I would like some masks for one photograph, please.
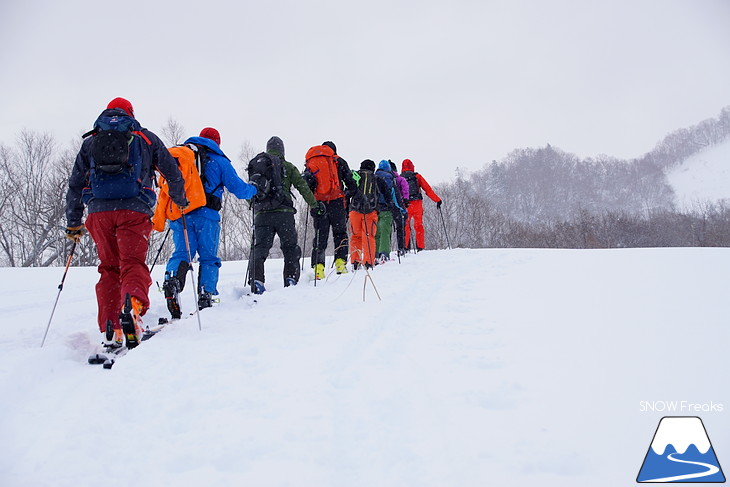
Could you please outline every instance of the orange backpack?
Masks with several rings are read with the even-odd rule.
[[[314,177],[317,183],[314,193],[315,198],[319,201],[329,201],[344,197],[338,173],[338,168],[335,153],[330,147],[323,145],[311,147],[307,152],[305,158],[306,159],[305,166]]]
[[[184,186],[186,197],[191,205],[183,212],[186,214],[196,209],[206,205],[206,196],[198,169],[197,158],[198,148],[191,144],[189,145],[177,146],[167,149],[176,160],[185,182]],[[165,220],[175,220],[181,217],[182,213],[177,205],[173,203],[169,196],[168,182],[161,174],[158,182],[160,191],[156,209],[152,220],[155,231],[164,231]]]

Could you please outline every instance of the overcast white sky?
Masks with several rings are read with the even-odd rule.
[[[450,180],[457,166],[473,171],[519,147],[539,147],[548,143],[583,157],[607,154],[625,159],[646,153],[669,132],[718,115],[721,108],[730,104],[730,0],[452,0],[448,2],[380,0],[361,2],[318,0],[192,2],[188,0],[132,2],[72,0],[1,0],[0,9],[0,142],[11,145],[22,129],[53,133],[63,146],[88,129],[109,100],[120,95],[132,101],[139,122],[157,133],[172,116],[193,136],[205,125],[220,129],[224,151],[234,160],[247,140],[259,151],[272,134],[284,138],[288,159],[300,166],[307,148],[331,139],[354,169],[362,159],[413,159],[417,169],[432,183]]]

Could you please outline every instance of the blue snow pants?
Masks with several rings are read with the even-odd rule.
[[[197,252],[200,269],[199,274],[199,291],[218,295],[217,285],[221,263],[218,253],[220,230],[220,222],[194,212],[185,216],[190,246],[190,252],[193,260]],[[166,271],[172,275],[176,273],[182,261],[188,262],[188,256],[183,229],[182,218],[169,222],[173,233],[173,240],[175,249],[166,267]],[[179,276],[183,279],[188,276]]]

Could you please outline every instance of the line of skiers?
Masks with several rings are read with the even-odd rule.
[[[330,140],[307,150],[303,173],[286,159],[284,143],[278,136],[270,137],[265,150],[247,164],[248,183],[241,179],[221,147],[220,133],[209,126],[180,146],[167,149],[160,139],[136,121],[132,104],[124,98],[114,98],[95,121],[93,130],[86,134],[69,179],[66,214],[67,220],[66,237],[77,243],[87,229],[98,249],[100,278],[96,286],[98,325],[106,347],[136,346],[143,332],[142,317],[150,306],[148,293],[152,281],[146,261],[150,231],[163,231],[168,219],[175,249],[167,263],[163,288],[171,318],[181,318],[178,296],[185,286],[187,273],[196,254],[199,262],[198,309],[209,308],[218,292],[220,215],[224,190],[251,202],[254,214],[253,254],[249,260],[248,283],[255,294],[265,293],[265,261],[278,234],[284,259],[284,286],[296,285],[300,278],[300,250],[295,224],[292,185],[310,207],[314,228],[311,261],[316,281],[325,277],[325,258],[331,228],[334,245],[334,264],[337,274],[347,273],[348,258],[354,269],[382,264],[390,259],[391,231],[395,228],[399,254],[411,248],[420,252],[424,247],[422,190],[440,209],[442,201],[408,158],[403,161],[401,175],[392,161],[381,160],[376,170],[373,160],[363,160],[358,171],[352,171]],[[414,222],[415,236],[410,233],[410,220]],[[348,223],[352,239],[348,242]],[[152,189],[156,182],[160,191]],[[84,208],[88,214],[84,224]]]

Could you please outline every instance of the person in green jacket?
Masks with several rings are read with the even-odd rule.
[[[275,205],[266,200],[265,192],[253,200],[254,208],[254,224],[255,238],[253,250],[251,276],[253,293],[262,294],[265,290],[265,262],[273,243],[275,234],[279,236],[284,262],[283,274],[285,287],[296,285],[300,277],[300,267],[301,249],[299,245],[294,216],[296,212],[293,202],[291,187],[295,187],[310,207],[319,212],[325,212],[324,205],[316,200],[311,190],[297,168],[291,163],[285,160],[285,148],[281,138],[273,135],[267,143],[265,155],[273,156],[280,161],[283,172],[281,179],[281,187],[283,198],[279,197]],[[257,185],[256,179],[251,177],[251,183]]]

